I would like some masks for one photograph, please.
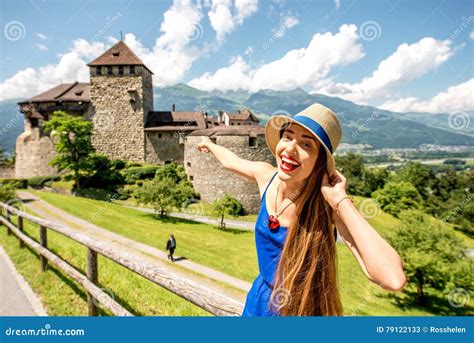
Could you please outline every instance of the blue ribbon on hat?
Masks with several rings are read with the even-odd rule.
[[[293,120],[304,125],[313,131],[322,141],[328,149],[329,150],[332,155],[333,151],[331,142],[329,138],[329,137],[324,129],[319,123],[312,119],[308,117],[301,115],[297,115],[291,118],[293,119]]]

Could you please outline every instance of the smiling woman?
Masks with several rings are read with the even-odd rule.
[[[260,274],[255,280],[248,294],[243,316],[335,316],[343,314],[337,281],[336,260],[336,240],[333,234],[336,225],[342,239],[348,246],[367,278],[386,290],[397,291],[404,287],[406,280],[399,255],[374,229],[364,218],[353,204],[346,192],[346,178],[336,170],[333,154],[341,139],[342,131],[336,115],[329,109],[319,104],[314,104],[293,117],[279,116],[272,117],[268,122],[265,129],[266,142],[272,154],[276,157],[277,168],[267,163],[243,160],[227,149],[213,143],[207,139],[198,144],[197,148],[203,152],[212,152],[226,169],[255,180],[262,196],[260,209],[255,229],[258,260]]]

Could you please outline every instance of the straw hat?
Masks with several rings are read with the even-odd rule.
[[[342,135],[341,127],[335,114],[329,108],[317,103],[310,106],[299,113],[292,117],[281,115],[271,117],[267,123],[265,129],[265,134],[266,142],[271,152],[275,157],[275,152],[276,146],[280,140],[279,132],[281,127],[287,123],[295,123],[305,128],[309,131],[320,141],[322,146],[326,149],[327,155],[327,171],[330,176],[335,169],[335,163],[333,154],[340,142]]]

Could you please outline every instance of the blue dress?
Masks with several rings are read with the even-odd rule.
[[[242,316],[276,316],[278,314],[270,309],[269,306],[274,277],[286,236],[287,228],[282,226],[275,230],[271,230],[268,226],[268,217],[269,215],[266,204],[266,194],[267,190],[277,173],[275,173],[268,184],[263,194],[261,201],[261,205],[255,228],[255,236],[259,270],[259,274],[254,281],[248,294]]]

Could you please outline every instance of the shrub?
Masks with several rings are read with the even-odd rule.
[[[10,185],[14,188],[19,189],[26,189],[28,186],[28,179],[24,179],[8,178],[0,178],[0,185]]]
[[[39,188],[43,187],[47,182],[49,186],[50,184],[51,186],[52,181],[58,181],[61,179],[60,176],[38,176],[28,179],[28,185],[33,188]]]
[[[126,183],[128,184],[132,184],[139,180],[153,179],[155,176],[156,172],[159,167],[157,166],[141,166],[139,167],[131,167],[126,169],[122,169],[120,172],[124,178]]]

